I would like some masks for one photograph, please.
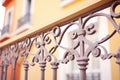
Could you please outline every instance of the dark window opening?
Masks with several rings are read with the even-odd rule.
[[[11,17],[12,13],[10,11],[7,16],[7,20],[6,23],[1,32],[1,36],[2,35],[6,33],[9,33],[10,25],[11,21]]]
[[[30,22],[31,13],[30,15],[31,9],[31,0],[26,0],[26,6],[25,11],[25,15],[22,16],[18,21],[18,28],[27,23],[31,23]]]

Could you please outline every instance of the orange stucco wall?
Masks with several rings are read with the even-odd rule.
[[[7,25],[5,23],[7,20],[7,14],[11,9],[12,11],[11,19],[10,28],[10,33],[11,33],[16,30],[13,30],[17,27],[15,26],[16,22],[15,24],[16,18],[16,14],[15,16],[16,12],[16,0],[12,0],[8,3],[6,3],[5,8],[6,8],[4,21],[4,25]],[[12,80],[12,78],[13,72],[12,74],[13,69],[13,65],[9,65],[7,71],[7,80]],[[20,65],[17,64],[16,67],[17,71],[16,69],[16,80],[19,80],[20,75],[19,77],[20,73]],[[20,1],[21,1],[22,0],[20,0]]]

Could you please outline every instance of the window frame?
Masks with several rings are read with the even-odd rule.
[[[33,27],[31,26],[32,18],[31,20],[32,16],[32,15],[34,11],[34,0],[31,0],[31,7],[29,13],[30,11],[30,21],[19,27],[20,28],[17,27],[15,32],[12,34],[19,34]],[[22,14],[22,16],[25,16],[27,11],[26,12],[26,8],[27,0],[23,0]]]
[[[9,25],[9,30],[10,28],[10,27],[13,21],[13,17],[14,7],[12,7],[14,6],[10,7],[9,11],[8,9],[5,16],[5,25],[4,26],[8,25],[8,21],[9,13],[11,13],[11,17]]]
[[[23,0],[23,7],[22,11],[23,9],[22,13],[23,17],[26,13],[26,8],[27,0]],[[30,14],[33,14],[34,10],[34,0],[31,0],[31,3]]]

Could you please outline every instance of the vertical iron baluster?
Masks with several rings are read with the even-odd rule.
[[[15,73],[16,75],[16,66],[17,60],[16,58],[13,62],[13,71],[12,76],[12,80],[15,80],[15,75],[16,77]]]
[[[38,64],[40,64],[41,72],[41,80],[45,80],[45,72],[46,62],[44,61],[42,61]]]
[[[4,67],[3,66],[3,62],[1,65],[1,80],[3,80],[3,71]]]
[[[25,74],[25,80],[28,80],[28,71],[29,65],[27,61],[25,64],[24,62]]]
[[[77,61],[79,66],[80,72],[80,80],[86,80],[86,71],[89,59],[86,57],[81,57],[83,58],[79,58]]]
[[[4,73],[5,71],[4,76],[5,77],[4,80],[7,80],[7,71],[8,65],[5,65]]]
[[[52,62],[51,65],[52,65],[53,73],[53,80],[57,80],[57,71],[59,63],[55,62]]]

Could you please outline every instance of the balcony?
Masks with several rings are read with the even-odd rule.
[[[18,28],[27,23],[30,22],[30,13],[28,13],[26,14],[18,20]]]

